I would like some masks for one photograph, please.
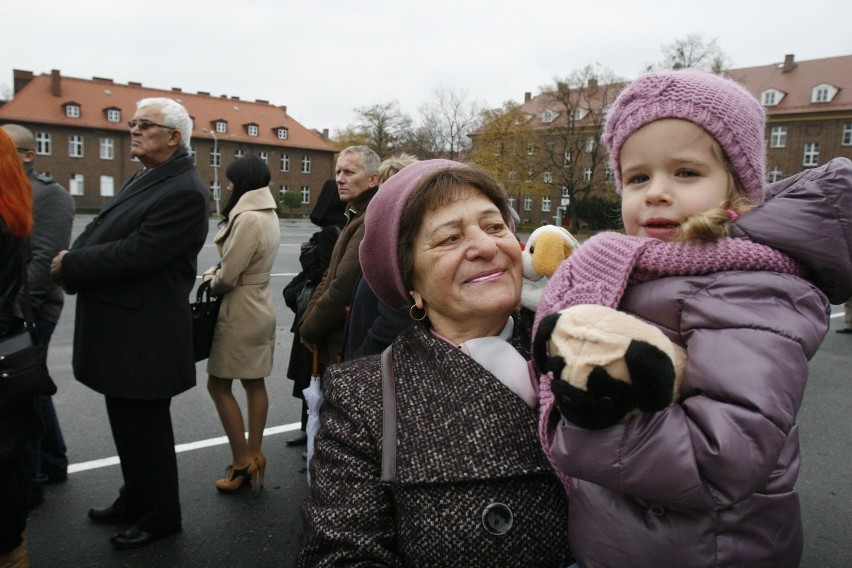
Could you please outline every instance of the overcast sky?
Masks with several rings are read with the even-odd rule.
[[[355,108],[394,100],[413,117],[437,88],[463,90],[486,106],[495,107],[508,100],[522,101],[524,95],[589,64],[598,64],[627,79],[634,78],[646,65],[661,59],[661,46],[695,33],[714,40],[739,68],[780,62],[790,52],[801,61],[852,54],[850,0],[641,0],[429,0],[414,2],[403,0],[149,0],[142,2],[87,0],[32,0],[6,7],[0,21],[0,95],[11,94],[13,68],[45,74],[56,68],[64,75],[82,78],[107,77],[121,84],[133,80],[149,87],[238,96],[245,100],[263,99],[277,105],[286,105],[291,116],[309,128],[336,130],[356,121]]]

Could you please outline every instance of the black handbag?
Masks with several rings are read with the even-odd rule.
[[[212,296],[210,291],[211,281],[207,280],[201,283],[198,288],[195,302],[191,304],[194,357],[196,362],[200,361],[209,357],[216,325],[221,304],[221,296]]]
[[[29,290],[29,285],[24,260],[29,255],[28,240],[24,252],[21,256],[21,284],[23,291],[21,298],[24,321],[23,329],[8,335],[0,339],[0,412],[4,411],[7,405],[18,403],[40,394],[51,395],[56,394],[57,388],[49,374],[46,363],[44,349],[36,333]]]

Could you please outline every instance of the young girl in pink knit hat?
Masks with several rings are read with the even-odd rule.
[[[671,341],[687,349],[687,362],[679,399],[659,412],[636,412],[615,426],[595,430],[582,428],[561,416],[559,408],[574,403],[554,394],[552,372],[541,375],[541,435],[545,451],[568,487],[570,544],[581,568],[635,566],[721,567],[726,566],[798,566],[804,544],[796,482],[800,460],[796,420],[808,374],[808,364],[827,332],[830,302],[842,303],[852,292],[852,162],[842,158],[765,188],[764,111],[742,86],[722,77],[692,70],[643,75],[621,93],[608,114],[604,135],[622,204],[625,234],[603,233],[592,238],[558,269],[543,294],[535,321],[575,304],[601,304],[624,311],[658,327]]]

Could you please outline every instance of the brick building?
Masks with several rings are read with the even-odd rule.
[[[185,93],[179,87],[166,90],[144,87],[140,83],[118,84],[107,78],[82,79],[62,76],[57,69],[48,74],[35,75],[29,71],[14,70],[14,97],[0,106],[0,124],[18,123],[32,130],[36,137],[36,169],[49,173],[73,195],[79,210],[97,210],[141,165],[129,156],[130,138],[127,123],[135,112],[137,100],[152,97],[169,97],[181,103],[193,119],[191,147],[198,174],[209,184],[213,198],[228,185],[224,175],[226,166],[235,159],[250,152],[266,160],[272,175],[270,186],[277,197],[283,191],[299,192],[303,205],[295,212],[308,215],[324,182],[334,176],[334,159],[337,148],[328,141],[328,131],[318,132],[305,127],[288,115],[286,106],[275,106],[264,100],[244,101],[235,96],[212,96],[207,92]],[[222,204],[228,195],[220,195]]]
[[[793,55],[787,55],[782,62],[763,66],[728,70],[727,74],[739,82],[762,103],[767,113],[766,143],[767,153],[767,181],[772,182],[825,163],[835,157],[852,158],[852,55],[796,62]],[[548,184],[548,188],[514,198],[514,204],[524,220],[534,224],[555,222],[562,217],[558,205],[563,205],[579,191],[614,198],[612,172],[608,171],[605,151],[599,141],[606,109],[624,85],[620,83],[604,85],[591,78],[582,88],[558,88],[533,96],[528,92],[519,109],[524,119],[524,136],[535,131],[537,142],[525,144],[529,157],[538,154],[542,157],[523,171],[539,185]],[[488,139],[486,127],[473,134],[475,155],[477,143]],[[514,183],[510,175],[504,182],[510,189]]]

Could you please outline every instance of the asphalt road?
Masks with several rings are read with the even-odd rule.
[[[274,370],[266,382],[271,402],[264,447],[268,461],[265,490],[256,494],[246,490],[234,495],[219,495],[213,486],[231,459],[220,423],[206,389],[205,362],[197,364],[198,387],[173,398],[172,413],[176,437],[184,532],[140,550],[117,551],[107,542],[111,534],[122,527],[94,525],[85,516],[90,507],[110,504],[122,482],[102,397],[75,381],[71,368],[74,298],[70,295],[50,347],[49,364],[59,390],[54,400],[67,443],[71,467],[68,482],[48,486],[46,501],[32,512],[27,526],[33,567],[139,567],[162,566],[199,567],[251,567],[292,566],[302,529],[299,506],[307,495],[302,448],[289,448],[284,443],[298,427],[300,403],[291,396],[292,384],[285,376],[291,341],[292,314],[284,305],[280,291],[298,270],[298,248],[315,230],[307,220],[282,220],[280,253],[273,269],[272,283],[278,318]],[[813,363],[800,419],[802,462],[799,484],[805,524],[805,552],[801,566],[811,568],[852,567],[852,421],[849,416],[852,387],[852,336],[832,332],[842,326],[841,308],[835,306],[831,330]],[[217,228],[211,220],[208,242],[199,255],[199,273],[219,260],[211,240]],[[81,215],[75,221],[75,237],[92,217]],[[234,386],[241,401],[241,388]],[[131,328],[121,332],[138,333]]]

